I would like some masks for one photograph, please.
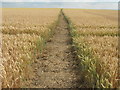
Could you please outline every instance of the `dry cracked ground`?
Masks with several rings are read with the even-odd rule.
[[[69,34],[69,30],[67,26],[68,26],[67,22],[65,20],[63,15],[61,13],[60,20],[57,27],[56,28],[54,36],[53,36],[49,42],[47,42],[45,49],[42,54],[32,66],[34,69],[34,74],[30,81],[30,83],[26,86],[33,88],[75,88],[79,87],[79,71],[78,64],[72,49],[71,40],[71,36]]]

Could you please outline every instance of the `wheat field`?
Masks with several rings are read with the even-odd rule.
[[[118,52],[119,47],[118,46],[119,35],[118,30],[118,12],[114,10],[101,10],[79,9],[55,9],[51,8],[51,9],[45,8],[47,9],[37,8],[2,8],[2,30],[0,30],[1,34],[0,47],[1,47],[0,52],[0,58],[2,58],[0,61],[0,77],[2,81],[2,88],[26,88],[26,85],[28,85],[28,88],[32,86],[36,88],[45,87],[49,88],[59,86],[59,88],[63,88],[64,85],[68,88],[72,87],[87,88],[118,88],[119,86],[118,82],[119,78],[119,71],[118,73],[119,65],[118,66],[120,54]]]
[[[82,10],[76,9],[72,10],[68,9],[63,10],[70,20],[72,22],[72,26],[73,30],[72,29],[71,33],[73,37],[73,41],[75,45],[76,48],[77,46],[77,51],[78,57],[81,61],[80,65],[83,71],[80,72],[84,74],[83,75],[82,77],[87,81],[84,81],[83,86],[90,87],[108,88],[110,87],[115,88],[113,87],[118,87],[118,45],[118,23],[117,21],[118,17],[118,13],[117,11],[107,10]]]
[[[22,83],[20,83],[28,80],[26,79],[30,77],[31,69],[30,64],[34,61],[36,53],[39,54],[39,51],[41,51],[43,47],[45,42],[44,41],[48,38],[51,33],[52,35],[52,29],[56,22],[59,14],[59,9],[25,9],[27,8],[20,9],[22,8],[14,9],[10,8],[7,8],[3,9],[3,14],[2,33],[2,51],[4,62],[3,66],[4,66],[3,78],[3,82],[2,87],[9,87],[7,88],[14,87],[21,87]],[[40,47],[37,46],[40,45]]]

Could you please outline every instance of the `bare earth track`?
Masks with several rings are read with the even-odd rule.
[[[75,58],[75,55],[73,54],[71,42],[71,38],[69,34],[69,31],[67,26],[67,22],[65,20],[63,15],[61,14],[59,23],[55,31],[55,33],[51,40],[48,42],[47,43],[46,47],[42,54],[38,59],[33,65],[35,74],[31,80],[31,82],[28,87],[35,88],[77,88],[78,86],[78,77],[79,79],[78,71],[79,71],[77,66],[77,62]]]

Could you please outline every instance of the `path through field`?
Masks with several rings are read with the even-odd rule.
[[[35,74],[32,79],[30,85],[27,87],[38,88],[74,88],[78,87],[78,77],[79,79],[78,71],[79,71],[77,67],[77,62],[75,58],[75,56],[73,52],[71,42],[71,38],[69,34],[69,32],[66,21],[65,20],[63,15],[61,14],[59,23],[55,31],[55,33],[51,40],[48,42],[47,43],[45,50],[43,52],[42,56],[39,57],[35,64],[33,64]]]

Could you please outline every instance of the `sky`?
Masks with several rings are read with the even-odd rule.
[[[0,7],[11,8],[75,8],[90,9],[108,9],[117,10],[118,8],[118,3],[120,0],[1,0],[0,1],[2,1],[2,6]]]
[[[0,0],[3,2],[119,2],[120,0]]]

